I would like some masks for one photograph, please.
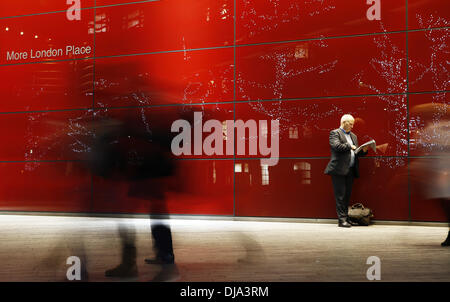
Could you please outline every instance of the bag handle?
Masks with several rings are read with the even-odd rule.
[[[358,208],[364,209],[364,207],[361,203],[357,203],[353,205],[352,206],[351,208],[353,208],[351,209]]]

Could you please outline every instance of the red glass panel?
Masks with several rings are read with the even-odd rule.
[[[37,162],[29,162],[25,163],[0,163],[0,176],[2,180],[2,184],[0,187],[0,209],[3,211],[38,211],[83,212],[89,212],[91,199],[91,178],[89,174],[80,163],[72,162],[46,163]]]
[[[410,160],[409,166],[411,198],[411,219],[419,221],[436,221],[449,222],[445,212],[449,205],[448,204],[449,191],[448,187],[449,181],[449,176],[450,160],[448,155],[440,158],[414,158]]]
[[[374,5],[369,5],[364,1],[341,1],[337,0],[319,1],[307,1],[285,0],[281,1],[267,0],[252,1],[248,0],[237,0],[237,43],[242,44],[293,40],[356,34],[363,34],[390,31],[404,30],[406,26],[405,0],[397,0],[381,1],[380,20],[368,20],[367,11]]]
[[[166,0],[164,1],[147,2],[136,4],[98,8],[96,12],[96,56],[102,56],[151,52],[169,50],[179,50],[233,45],[233,1],[229,0]]]
[[[184,120],[188,122],[190,126],[190,146],[189,151],[184,152],[176,157],[180,159],[191,159],[195,158],[199,159],[228,158],[233,158],[234,155],[227,153],[226,146],[226,136],[223,131],[223,125],[220,134],[224,140],[222,144],[222,155],[215,153],[209,156],[205,151],[205,146],[210,146],[204,144],[206,139],[211,133],[206,131],[201,133],[202,128],[208,120],[216,120],[222,122],[228,120],[233,120],[233,104],[218,104],[216,105],[176,106],[170,106],[128,109],[112,109],[105,111],[101,111],[97,114],[108,116],[131,124],[137,129],[141,129],[150,133],[157,133],[168,136],[173,137],[181,135],[185,130],[178,129],[172,133],[171,128],[173,123],[178,120]],[[194,122],[194,116],[195,112],[202,115],[202,120],[197,123]],[[195,149],[195,145],[199,146],[197,150]]]
[[[174,103],[197,103],[231,101],[233,97],[233,49],[218,49],[216,50],[206,50],[183,53],[174,53],[154,54],[150,55],[100,59],[96,60],[95,74],[96,80],[96,105],[100,107],[156,105]]]
[[[448,156],[449,144],[450,108],[450,102],[447,93],[431,94],[414,94],[409,96],[410,116],[410,156],[419,156],[430,155],[435,156],[444,155]]]
[[[322,174],[329,159],[281,159],[278,165],[266,168],[262,167],[258,160],[236,160],[237,169],[236,178],[236,212],[238,216],[291,217],[316,218],[337,218],[331,180],[330,176]],[[387,158],[383,159],[369,158],[362,158],[360,162],[361,177],[354,182],[351,203],[360,202],[374,211],[375,219],[384,220],[408,220],[408,204],[406,162],[401,158]]]
[[[99,6],[119,5],[133,3],[140,2],[153,2],[162,1],[160,0],[96,0],[96,5]]]
[[[406,91],[405,44],[405,34],[391,34],[385,35],[344,38],[279,44],[239,47],[237,51],[237,98],[241,100],[276,99],[329,96],[395,93],[401,93]]]
[[[245,121],[252,120],[260,121],[265,119],[269,127],[268,131],[273,131],[270,126],[272,120],[279,120],[279,152],[281,157],[313,157],[330,156],[329,141],[329,135],[330,131],[339,127],[341,115],[351,114],[356,118],[353,131],[358,137],[358,143],[362,144],[374,138],[380,147],[375,154],[371,151],[370,155],[383,156],[407,156],[406,97],[402,95],[394,96],[364,97],[312,100],[304,100],[269,102],[236,103],[236,119]],[[249,155],[249,133],[246,131],[246,155],[241,157],[255,157]],[[258,140],[262,130],[258,126]],[[259,151],[257,156],[262,156]]]
[[[96,177],[94,181],[94,212],[114,212],[125,213],[129,212],[133,213],[180,214],[225,215],[233,215],[233,160],[178,160],[177,165],[177,171],[174,176],[163,179],[151,180],[147,182],[148,191],[142,190],[142,196],[130,197],[130,183],[106,180]],[[158,201],[152,194],[152,188],[156,185],[167,185],[166,202]]]
[[[25,15],[32,14],[52,12],[59,11],[64,11],[74,6],[65,3],[68,1],[60,0],[40,0],[36,1],[24,0],[16,0],[12,1],[0,1],[0,17],[5,17]],[[92,7],[94,6],[95,0],[81,0],[81,9]],[[81,13],[83,17],[83,9]]]
[[[448,54],[450,50],[449,46],[450,42],[450,29],[443,29],[441,30],[435,30],[415,32],[409,33],[409,90],[414,92],[421,91],[443,91],[448,90],[449,86],[448,63]]]
[[[448,27],[450,23],[450,15],[449,4],[447,0],[408,0],[408,29],[429,28],[444,27]]]
[[[82,154],[86,151],[87,145],[86,140],[89,136],[88,132],[85,126],[80,122],[89,118],[93,114],[87,111],[82,110],[78,111],[6,114],[0,114],[0,140],[6,142],[0,152],[0,158],[5,161],[15,161],[32,160],[36,161],[47,160],[57,160],[82,159]]]
[[[0,96],[2,100],[7,100],[0,103],[0,112],[34,111],[45,110],[75,109],[92,107],[93,103],[93,98],[92,94],[93,86],[93,60],[76,60],[71,61],[31,64],[24,64],[5,66],[0,67]]]

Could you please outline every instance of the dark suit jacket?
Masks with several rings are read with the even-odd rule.
[[[329,136],[329,140],[331,151],[331,158],[324,172],[325,174],[334,175],[347,175],[349,171],[349,167],[351,158],[351,145],[348,143],[343,131],[339,129],[339,128],[331,131]],[[359,168],[358,157],[363,156],[367,154],[367,152],[360,151],[358,154],[355,154],[354,173],[354,177],[357,178],[359,177]],[[357,137],[354,133],[350,132],[350,135],[354,145],[357,147],[359,147]]]

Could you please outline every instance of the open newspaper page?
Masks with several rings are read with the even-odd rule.
[[[356,154],[361,151],[363,147],[367,146],[371,148],[372,148],[373,151],[376,152],[376,144],[375,140],[371,140],[367,142],[360,146],[354,151],[355,153]]]

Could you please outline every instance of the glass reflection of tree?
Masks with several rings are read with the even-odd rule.
[[[407,84],[404,71],[406,64],[406,53],[402,46],[397,44],[390,34],[374,35],[372,39],[374,46],[378,49],[377,56],[369,59],[369,68],[362,70],[353,77],[354,84],[369,90],[374,94],[377,94],[377,98],[384,104],[384,110],[386,113],[393,114],[394,118],[389,118],[389,123],[385,129],[389,136],[393,137],[393,141],[400,142],[390,147],[396,156],[402,156],[407,155],[405,151],[407,143],[407,117],[405,113],[407,109],[407,104],[404,96],[392,95],[387,95],[406,91]],[[404,166],[404,161],[400,158],[395,158],[394,160],[377,158],[378,166],[380,161],[392,168]],[[379,86],[375,83],[372,83],[367,77],[373,77],[372,73],[376,75],[378,80],[384,80]],[[384,25],[380,21],[380,32],[386,32]],[[379,145],[385,142],[377,142]]]
[[[238,74],[236,79],[242,98],[251,100],[250,96],[246,95],[243,87],[263,88],[273,91],[273,99],[283,99],[285,86],[289,80],[301,76],[306,76],[312,73],[326,73],[334,70],[338,60],[330,60],[329,62],[315,66],[307,66],[295,69],[290,67],[295,61],[308,58],[313,46],[324,47],[328,47],[326,41],[322,40],[317,40],[305,43],[298,43],[293,52],[291,47],[281,48],[269,54],[262,54],[259,58],[270,63],[274,61],[274,65],[275,80],[271,83],[259,83],[255,81],[244,80],[241,74]],[[248,31],[250,37],[255,36],[262,32],[270,32],[282,25],[298,22],[302,18],[315,16],[335,9],[335,6],[330,1],[318,0],[309,0],[302,3],[295,1],[288,3],[277,0],[270,0],[266,1],[266,6],[273,9],[266,9],[262,12],[256,11],[251,0],[243,0],[243,6],[242,13],[240,17],[243,25]],[[285,133],[289,133],[289,128],[296,127],[301,129],[313,127],[317,127],[316,121],[333,113],[327,112],[321,113],[310,106],[290,109],[282,108],[282,102],[280,101],[277,106],[266,107],[259,103],[250,103],[252,109],[267,116],[267,118],[280,121],[280,136]],[[292,121],[293,116],[297,121],[300,113],[304,117],[302,125]]]
[[[428,76],[431,77],[433,86],[431,90],[436,91],[444,91],[448,90],[449,80],[448,60],[446,60],[450,53],[449,44],[449,40],[450,36],[448,29],[429,30],[420,32],[425,38],[429,47],[429,58],[421,58],[420,61],[410,61],[410,69],[414,71],[415,78],[410,73],[410,86],[420,84],[423,79]],[[410,122],[411,139],[410,144],[411,151],[417,149],[417,142],[425,152],[430,153],[436,149],[435,141],[442,141],[444,133],[437,131],[424,131],[425,126],[429,129],[437,129],[438,127],[432,128],[438,125],[448,114],[448,106],[433,106],[436,110],[430,115],[431,119],[426,121],[422,116],[412,114]],[[420,14],[416,14],[415,18],[420,28],[431,28],[448,27],[450,24],[450,20],[433,13],[428,15]],[[448,104],[446,93],[435,93],[428,95],[430,100],[429,103],[438,104]],[[446,144],[440,144],[438,147]],[[420,141],[417,141],[418,137]]]
[[[409,80],[411,85],[419,84],[424,78],[428,76],[432,79],[432,91],[444,91],[448,90],[449,80],[448,60],[445,59],[450,55],[449,42],[450,35],[448,28],[444,29],[421,31],[428,43],[430,56],[427,61],[424,57],[419,61],[414,61],[410,63],[410,68],[415,71],[416,77]],[[448,114],[448,106],[440,106],[436,105],[432,107],[436,109],[430,116],[430,120],[426,120],[419,115],[413,115],[410,120],[411,140],[411,151],[421,147],[426,153],[430,153],[436,149],[435,141],[442,141],[444,137],[445,133],[437,131],[424,131],[424,128],[435,129]],[[415,16],[420,28],[430,28],[448,27],[450,24],[450,20],[435,14],[425,15],[419,13]],[[440,103],[448,105],[447,94],[443,93],[429,94],[429,103],[438,104]],[[439,147],[446,144],[436,145],[439,150]],[[416,146],[418,142],[420,146]],[[418,137],[420,141],[417,141]]]
[[[280,124],[280,137],[284,135],[289,135],[289,128],[296,127],[299,129],[319,128],[317,121],[336,114],[336,109],[340,114],[343,111],[335,106],[327,112],[322,112],[317,110],[318,106],[317,104],[302,105],[301,107],[287,108],[280,99],[285,98],[284,94],[286,83],[293,79],[303,76],[306,77],[310,74],[320,73],[323,74],[333,71],[338,62],[338,59],[332,59],[328,62],[312,66],[304,66],[297,68],[290,67],[297,65],[295,62],[306,58],[310,54],[312,46],[324,47],[328,47],[326,41],[320,40],[306,43],[299,43],[295,48],[289,47],[278,49],[269,54],[263,54],[258,57],[264,61],[275,63],[273,69],[275,76],[275,80],[269,83],[262,83],[255,81],[245,80],[239,72],[236,79],[242,98],[251,100],[250,96],[246,95],[243,87],[251,87],[259,89],[265,89],[273,91],[273,99],[279,99],[280,101],[267,106],[260,102],[252,102],[248,105],[255,111],[264,114],[267,119],[275,120],[279,120]]]
[[[198,70],[193,74],[186,76],[185,80],[186,84],[183,90],[182,102],[186,104],[189,103],[204,103],[211,99],[215,95],[219,93],[223,95],[231,94],[233,87],[232,83],[233,79],[233,67],[232,62],[225,62],[227,61],[214,65],[213,68],[207,68]],[[188,56],[185,60],[186,62],[192,59]],[[208,78],[208,82],[204,80]]]
[[[336,8],[334,4],[335,0],[314,0],[296,1],[274,0],[268,0],[264,1],[264,11],[258,11],[255,9],[253,0],[243,0],[240,19],[242,26],[247,29],[249,37],[253,37],[263,32],[269,32],[274,30],[283,25],[297,23],[303,18],[313,17],[322,13],[332,11]]]
[[[25,161],[26,159],[25,170],[32,171],[40,166],[41,162],[46,159],[49,154],[54,154],[56,149],[62,152],[59,154],[55,154],[56,160],[60,160],[63,155],[67,155],[71,153],[75,153],[81,154],[90,150],[87,141],[93,134],[86,126],[84,122],[92,117],[92,110],[87,111],[80,111],[80,114],[76,117],[64,119],[59,118],[57,119],[53,118],[51,113],[47,112],[29,114],[27,118],[27,129],[25,138],[26,144]],[[47,131],[45,136],[38,134],[38,129],[42,126],[51,128],[55,131]]]

